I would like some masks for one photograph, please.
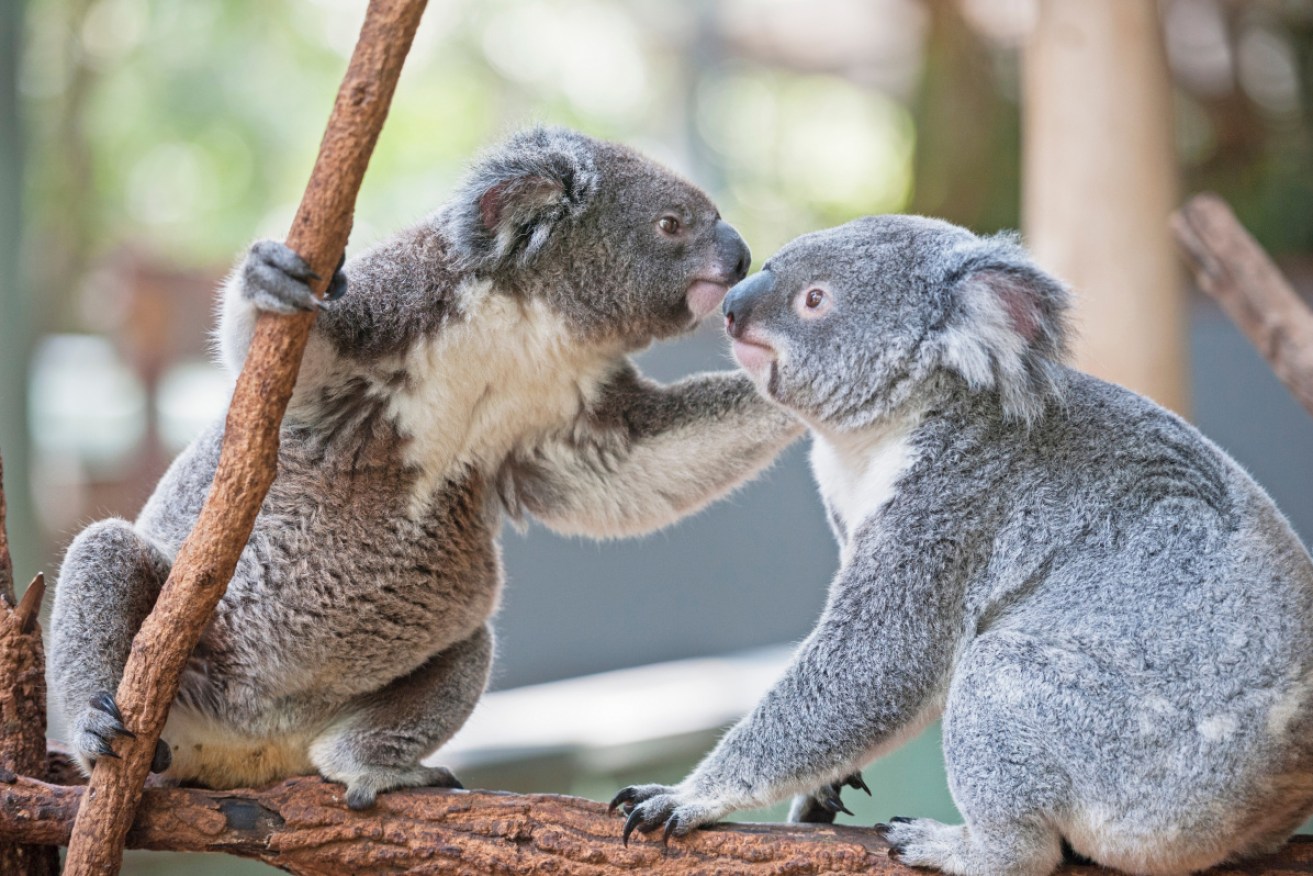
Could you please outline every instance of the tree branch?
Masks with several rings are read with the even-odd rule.
[[[259,790],[225,791],[147,789],[127,839],[130,847],[155,850],[223,852],[259,860],[303,876],[356,872],[484,876],[490,874],[552,873],[556,876],[617,876],[639,872],[655,876],[687,876],[712,872],[736,876],[862,873],[868,876],[910,876],[919,872],[888,859],[887,846],[870,828],[823,825],[721,825],[672,840],[666,848],[656,838],[634,838],[627,848],[620,841],[621,820],[599,803],[572,797],[426,789],[382,794],[374,811],[356,814],[345,807],[341,786],[308,777],[293,779]],[[0,838],[52,845],[66,842],[83,788],[50,785],[19,777],[9,784],[0,784]],[[1313,838],[1298,837],[1276,856],[1212,871],[1213,876],[1313,872]],[[1094,874],[1107,872],[1094,867],[1064,867],[1062,874]]]
[[[231,577],[276,471],[279,427],[293,388],[314,315],[283,316],[261,315],[229,409],[221,455],[213,484],[192,533],[182,546],[155,607],[136,636],[116,697],[126,724],[137,736],[118,742],[117,757],[98,759],[84,805],[74,826],[65,872],[71,876],[114,873],[119,869],[124,839],[132,820],[155,747],[186,662]],[[286,242],[322,277],[315,291],[322,295],[349,237],[355,198],[426,0],[370,0],[360,38],[339,91],[310,181]]]
[[[3,463],[0,459],[0,777],[11,777],[16,774],[45,776],[47,767],[44,658],[43,644],[37,618],[44,589],[44,578],[39,574],[29,586],[18,605],[14,607],[13,575],[6,528],[6,507],[3,486]],[[55,850],[34,845],[0,841],[0,873],[10,876],[55,876],[58,872],[58,856]]]
[[[1215,194],[1205,193],[1194,197],[1170,218],[1177,242],[1193,270],[1197,284],[1215,300],[1265,358],[1281,381],[1309,413],[1313,415],[1313,315],[1267,254],[1238,221],[1227,204]]]

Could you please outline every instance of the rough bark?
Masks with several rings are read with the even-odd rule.
[[[44,579],[39,574],[15,606],[13,572],[7,537],[5,500],[3,486],[3,463],[0,459],[0,780],[19,774],[41,776],[46,774],[46,740],[44,654],[37,616],[44,591]],[[0,874],[7,876],[54,876],[58,871],[57,850],[33,845],[0,841]]]
[[[252,530],[259,508],[275,475],[279,426],[289,400],[314,314],[280,317],[262,314],[230,406],[221,456],[213,485],[193,531],[183,545],[155,607],[136,637],[116,698],[135,739],[120,740],[117,758],[99,758],[73,832],[65,868],[69,876],[116,873],[122,859],[122,846],[147,775],[151,757],[187,659],[223,593]],[[349,235],[355,198],[426,0],[371,0],[359,40],[338,94],[310,180],[286,242],[322,277],[317,290],[321,295],[338,262]]]
[[[670,841],[664,848],[656,838],[636,838],[625,848],[620,839],[621,820],[599,803],[565,796],[448,791],[431,789],[384,794],[373,812],[356,814],[345,807],[341,787],[315,778],[296,778],[260,790],[222,791],[147,789],[127,839],[130,847],[153,850],[222,852],[258,859],[295,874],[398,873],[467,876],[550,874],[557,876],[617,876],[639,872],[659,876],[688,876],[711,873],[739,876],[861,873],[867,876],[910,876],[919,872],[888,859],[886,844],[870,828],[820,825],[721,825]],[[0,786],[0,837],[45,844],[65,843],[83,788],[47,785],[24,777]],[[1277,855],[1209,872],[1215,875],[1313,873],[1313,838],[1298,837]],[[1070,867],[1058,871],[1063,874],[1111,873],[1098,867]]]
[[[1297,294],[1268,255],[1239,222],[1227,204],[1214,193],[1196,195],[1171,217],[1178,245],[1191,266],[1198,286],[1213,298],[1266,359],[1277,376],[1309,413],[1313,415],[1313,313]]]

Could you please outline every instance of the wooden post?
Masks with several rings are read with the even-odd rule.
[[[1023,225],[1028,245],[1040,263],[1073,285],[1077,295],[1077,363],[1087,371],[1136,390],[1183,414],[1188,408],[1185,300],[1167,220],[1176,203],[1177,177],[1173,143],[1171,94],[1157,5],[1153,0],[1041,0],[1036,28],[1025,46],[1023,64]]]
[[[72,876],[116,873],[121,862],[123,846],[140,798],[152,755],[187,660],[230,579],[276,471],[279,430],[315,315],[276,316],[265,313],[259,317],[250,349],[230,405],[220,459],[212,487],[191,534],[183,544],[155,607],[137,634],[116,697],[127,726],[137,737],[116,742],[118,758],[99,758],[73,830],[64,872]],[[349,237],[355,199],[426,0],[371,0],[358,42],[339,90],[312,175],[286,242],[322,277],[316,291],[322,295]]]

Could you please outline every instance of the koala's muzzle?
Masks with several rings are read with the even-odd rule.
[[[725,268],[727,284],[731,286],[741,281],[746,277],[751,261],[751,252],[745,241],[733,227],[722,219],[717,221],[715,227],[715,238],[719,264]]]
[[[738,339],[742,337],[753,309],[762,298],[771,294],[774,290],[775,278],[769,270],[762,270],[752,277],[740,282],[732,288],[721,306],[726,319],[726,331],[733,338]]]
[[[751,262],[751,253],[746,243],[734,228],[723,220],[717,220],[713,230],[713,255],[707,274],[695,279],[686,292],[688,306],[696,318],[700,319],[715,310],[721,303],[728,288],[743,279]]]

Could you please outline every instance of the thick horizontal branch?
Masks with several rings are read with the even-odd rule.
[[[1243,227],[1224,200],[1213,194],[1201,194],[1188,201],[1171,219],[1177,242],[1193,269],[1199,287],[1213,298],[1266,359],[1280,380],[1309,413],[1313,415],[1313,315],[1265,251]]]
[[[694,874],[866,874],[870,876],[912,876],[915,872],[888,859],[885,844],[870,828],[822,825],[722,825],[662,844],[654,838],[635,838],[627,848],[620,841],[621,820],[599,803],[572,797],[426,789],[381,795],[376,809],[360,814],[346,808],[341,787],[315,778],[296,778],[263,789],[225,792],[181,789],[147,789],[128,837],[128,847],[153,850],[222,852],[258,859],[296,874],[338,874],[346,872],[436,874],[447,876],[550,873],[559,876],[616,876],[638,872],[659,876]],[[0,786],[0,839],[36,844],[65,844],[84,788],[51,785],[21,777]],[[1313,840],[1298,837],[1275,857],[1213,872],[1217,874],[1313,873]],[[1093,867],[1068,867],[1067,875],[1106,872]]]

